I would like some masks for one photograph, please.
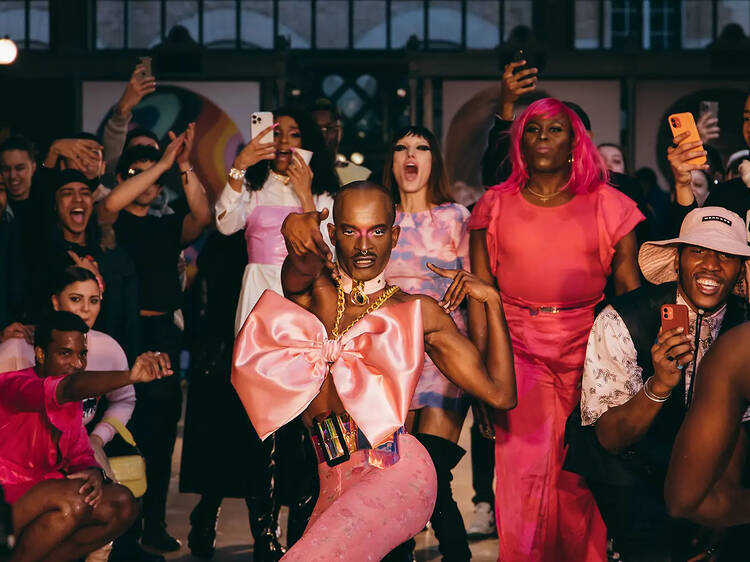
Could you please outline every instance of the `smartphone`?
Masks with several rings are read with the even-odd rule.
[[[153,76],[152,71],[152,58],[147,56],[143,57],[139,57],[140,63],[145,67],[141,73],[141,77],[144,78]]]
[[[687,334],[689,330],[689,325],[688,308],[686,305],[674,304],[666,304],[661,307],[661,321],[662,333],[682,326],[684,334]]]
[[[692,114],[688,112],[669,115],[668,120],[673,136],[675,137],[685,132],[689,132],[689,136],[681,143],[687,143],[701,140]],[[706,155],[688,160],[693,164],[701,165],[707,162]],[[693,150],[697,151],[703,150],[702,144]]]
[[[699,112],[701,116],[707,113],[711,113],[714,117],[718,119],[719,113],[719,103],[716,101],[701,101],[700,104],[700,112]]]
[[[296,148],[295,147],[294,152],[301,154],[300,155],[307,165],[309,165],[312,157],[313,156],[313,152],[305,149],[300,148]]]
[[[267,128],[272,126],[274,122],[273,119],[273,114],[270,112],[255,112],[251,114],[251,138],[255,138],[262,131]],[[272,129],[261,140],[262,143],[269,143],[274,141],[274,134]]]
[[[523,60],[528,61],[523,65],[518,67],[513,70],[513,74],[516,74],[522,71],[532,67],[530,63],[524,50],[522,49],[517,49],[513,55],[512,62],[519,62]],[[536,77],[537,75],[536,73],[526,76],[526,79]]]

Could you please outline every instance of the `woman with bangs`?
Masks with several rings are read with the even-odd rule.
[[[468,210],[452,200],[450,185],[436,136],[425,127],[411,126],[397,133],[386,157],[383,174],[383,185],[392,192],[397,206],[395,224],[401,228],[398,245],[393,250],[386,271],[387,282],[411,293],[425,294],[440,300],[452,281],[436,274],[427,267],[428,263],[447,269],[469,269]],[[469,403],[468,396],[441,373],[426,354],[424,366],[410,406],[407,428],[427,449],[436,468],[438,483],[437,499],[431,520],[432,527],[439,542],[439,550],[444,559],[458,562],[472,559],[463,520],[451,491],[452,471],[466,452],[457,444]],[[462,333],[466,334],[465,310],[457,309],[451,315]]]
[[[632,200],[606,184],[607,173],[603,160],[584,129],[579,117],[559,100],[548,98],[532,103],[510,128],[512,172],[507,181],[489,189],[477,204],[469,221],[472,272],[484,280],[498,283],[513,345],[519,404],[514,410],[496,414],[496,511],[500,548],[499,561],[582,561],[606,559],[606,530],[590,493],[579,476],[562,470],[564,455],[563,435],[566,420],[580,400],[580,385],[587,340],[594,318],[594,308],[602,299],[607,277],[612,275],[617,295],[639,287],[634,226],[644,219]],[[471,332],[480,350],[485,350],[485,318],[470,311]]]

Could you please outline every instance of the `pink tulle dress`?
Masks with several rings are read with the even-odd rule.
[[[594,306],[601,300],[617,242],[644,219],[633,201],[610,186],[603,185],[592,193],[579,195],[557,207],[539,207],[529,202],[519,193],[489,189],[477,204],[470,219],[470,229],[486,230],[490,266],[500,289],[513,347],[518,393],[518,407],[496,415],[496,507],[501,561],[606,561],[606,530],[592,496],[580,476],[561,470],[565,452],[563,438],[566,420],[580,399],[580,386],[587,339],[594,320]]]
[[[397,212],[395,224],[400,226],[401,232],[397,246],[393,250],[386,271],[386,278],[389,284],[397,285],[405,292],[413,294],[423,294],[439,300],[453,281],[439,276],[426,267],[428,262],[446,269],[469,269],[468,219],[470,214],[465,207],[455,203],[445,203],[430,210],[416,213]],[[433,407],[465,415],[469,404],[468,396],[441,373],[426,354],[423,368],[410,410]],[[459,330],[466,336],[466,315],[463,309],[457,309],[451,314]]]

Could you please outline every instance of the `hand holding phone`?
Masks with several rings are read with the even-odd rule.
[[[149,55],[144,57],[139,57],[140,63],[143,67],[143,69],[140,74],[141,79],[153,78],[152,67],[152,59]]]
[[[651,349],[652,362],[654,369],[654,379],[649,390],[658,396],[666,396],[678,383],[682,375],[682,370],[694,359],[689,334],[689,319],[687,305],[667,304],[660,307],[660,314],[661,328],[656,342]]]
[[[702,144],[701,139],[692,114],[688,112],[683,113],[673,114],[668,117],[669,125],[674,137],[680,147],[684,145],[699,142],[694,151],[704,151]],[[701,165],[706,164],[707,160],[705,154],[688,160],[688,163],[692,164]]]
[[[274,125],[272,112],[261,112],[255,112],[251,114],[251,138],[254,139],[265,130]],[[261,143],[270,143],[274,141],[273,131],[271,130],[264,134],[262,138],[258,141]]]
[[[700,107],[699,118],[696,126],[703,144],[720,137],[719,121],[718,117],[719,105],[717,101],[700,101]]]
[[[525,58],[524,50],[518,50],[514,52],[513,60],[505,66],[502,77],[502,83],[500,95],[501,117],[505,120],[510,121],[513,117],[513,106],[520,96],[535,91],[538,75],[538,69],[530,67]]]

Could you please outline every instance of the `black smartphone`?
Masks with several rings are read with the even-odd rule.
[[[522,71],[533,67],[528,58],[526,52],[522,49],[518,49],[514,51],[512,59],[513,62],[518,62],[526,60],[525,64],[515,68],[512,74],[516,74]],[[534,73],[527,76],[526,78],[532,78],[538,75]]]

